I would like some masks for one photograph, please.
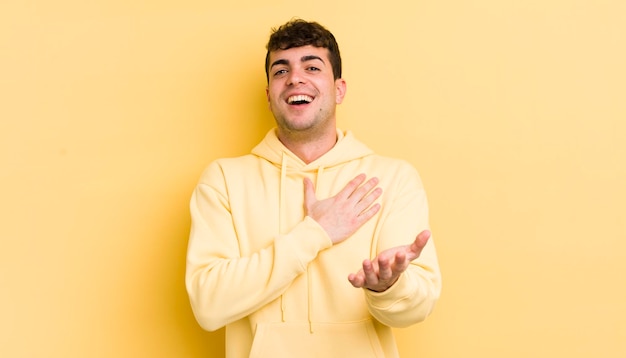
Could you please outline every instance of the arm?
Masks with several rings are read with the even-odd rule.
[[[411,168],[410,173],[403,173],[397,177],[409,179],[401,183],[400,189],[392,202],[379,237],[379,248],[388,248],[379,252],[375,258],[364,260],[362,267],[357,273],[349,275],[348,279],[354,287],[363,288],[372,314],[381,322],[390,326],[402,327],[424,320],[432,310],[441,290],[440,276],[435,249],[428,226],[428,208],[425,194],[417,173]],[[412,238],[402,242],[401,238],[413,230],[422,230]]]
[[[193,311],[200,325],[211,332],[248,315],[280,296],[297,276],[305,271],[307,263],[315,258],[319,252],[332,244],[326,234],[313,220],[306,218],[288,233],[275,237],[272,244],[248,256],[241,256],[236,234],[230,212],[223,197],[213,188],[201,184],[192,195],[191,206],[192,225],[187,256],[186,285]]]

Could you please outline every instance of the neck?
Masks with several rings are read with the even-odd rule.
[[[282,130],[279,128],[277,132],[278,139],[292,152],[304,162],[308,164],[314,161],[326,153],[333,148],[337,141],[337,136],[336,129],[332,128],[332,131],[327,131],[318,135],[311,135],[311,133],[289,132]]]

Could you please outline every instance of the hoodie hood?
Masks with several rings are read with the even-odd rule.
[[[350,131],[343,131],[337,128],[337,141],[334,147],[329,151],[314,161],[308,164],[305,163],[298,157],[280,142],[276,134],[276,127],[268,132],[262,142],[252,149],[252,154],[265,159],[279,167],[285,164],[286,158],[290,167],[302,171],[317,170],[320,168],[331,168],[335,166],[343,164],[352,160],[364,157],[373,154],[373,151],[364,144],[356,139]]]

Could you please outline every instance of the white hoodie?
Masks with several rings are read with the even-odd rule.
[[[307,164],[283,146],[272,129],[251,154],[236,158],[221,159],[211,163],[203,173],[191,199],[192,225],[188,249],[186,284],[194,314],[202,328],[213,330],[226,326],[226,357],[398,357],[391,327],[404,327],[423,320],[430,314],[441,291],[440,273],[432,237],[422,252],[391,288],[381,293],[352,287],[346,276],[359,270],[364,259],[373,258],[382,250],[411,243],[419,232],[428,228],[428,206],[423,186],[416,170],[405,161],[378,156],[347,132],[338,131],[338,141],[332,149],[314,162]],[[304,215],[303,177],[310,177],[315,184],[317,198],[321,200],[335,195],[352,179],[360,173],[379,178],[383,194],[379,199],[381,211],[344,242],[333,245],[325,231],[312,219]]]

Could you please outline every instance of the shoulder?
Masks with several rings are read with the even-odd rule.
[[[368,166],[376,173],[375,175],[392,187],[401,187],[422,188],[423,184],[419,173],[416,167],[408,161],[400,158],[390,157],[374,154],[364,159],[370,162]]]
[[[390,171],[393,173],[413,173],[417,174],[417,170],[415,166],[411,163],[404,159],[400,158],[390,157],[377,154],[374,154],[367,157],[366,160],[369,160],[374,167],[379,168]]]
[[[258,164],[258,157],[249,154],[237,157],[220,158],[213,161],[208,164],[203,171],[200,178],[200,183],[209,183],[218,180],[223,180],[223,178],[235,175],[240,175],[247,171],[249,171],[251,167]]]

